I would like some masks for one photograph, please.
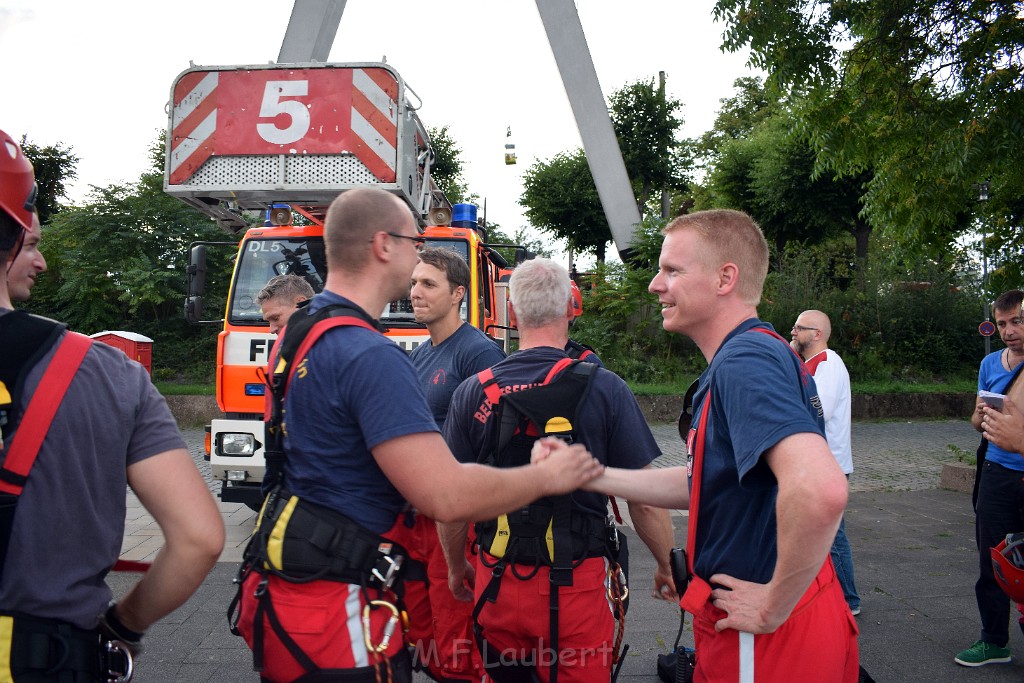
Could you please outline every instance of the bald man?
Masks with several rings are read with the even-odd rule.
[[[828,347],[831,331],[830,318],[819,310],[809,310],[801,313],[791,331],[791,346],[804,360],[816,383],[824,414],[826,438],[830,449],[848,479],[853,470],[851,442],[851,395],[849,374],[841,357]],[[842,520],[830,553],[846,600],[854,616],[860,614],[860,599],[855,586],[852,552],[845,531],[845,525]]]

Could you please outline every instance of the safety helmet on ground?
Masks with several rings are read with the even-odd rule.
[[[25,156],[19,145],[6,133],[0,130],[0,209],[6,213],[26,231],[30,230],[35,212],[36,186],[32,164]]]
[[[582,299],[582,294],[575,280],[570,280],[572,296],[574,318],[579,316],[583,312]]]
[[[990,550],[995,578],[1002,590],[1017,603],[1024,603],[1024,532],[1010,534],[998,545]]]

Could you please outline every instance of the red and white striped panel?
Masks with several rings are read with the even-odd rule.
[[[398,83],[390,73],[383,69],[355,69],[353,73],[353,87],[351,124],[353,135],[357,139],[356,148],[352,150],[382,182],[395,182],[397,158],[397,117]]]
[[[395,183],[398,163],[398,82],[392,73],[382,68],[338,68],[330,69],[285,69],[202,71],[187,72],[174,87],[169,184],[183,184],[213,155],[328,154],[352,153],[383,183]],[[284,144],[276,144],[260,136],[259,127],[270,125],[284,128],[290,123],[288,115],[260,117],[261,104],[267,101],[267,92],[279,111],[294,100],[302,103],[308,113],[308,128],[298,130],[302,137]],[[275,85],[287,81],[305,81],[304,96],[280,96]],[[349,120],[339,119],[339,112],[350,112]]]
[[[219,80],[219,71],[205,72],[190,72],[183,76],[175,85],[173,96],[173,107],[169,183],[182,184],[201,166],[210,155],[210,140],[217,128],[217,105],[216,90]]]

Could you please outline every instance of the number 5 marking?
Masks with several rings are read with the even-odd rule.
[[[302,102],[295,100],[283,100],[284,97],[300,97],[308,95],[308,81],[300,80],[296,81],[267,81],[260,110],[260,118],[273,118],[283,113],[290,117],[291,123],[287,128],[281,129],[274,123],[257,123],[257,132],[265,140],[274,144],[290,144],[303,138],[310,126],[310,113]]]

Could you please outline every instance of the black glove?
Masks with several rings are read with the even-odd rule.
[[[142,639],[145,633],[129,630],[116,615],[116,601],[111,601],[106,611],[99,616],[98,628],[101,634],[109,640],[116,640],[124,644],[135,658],[143,652]]]

